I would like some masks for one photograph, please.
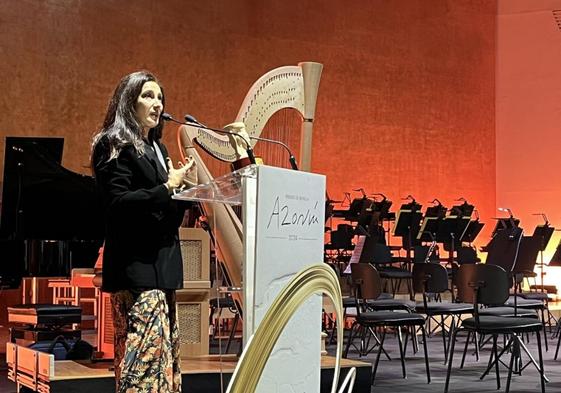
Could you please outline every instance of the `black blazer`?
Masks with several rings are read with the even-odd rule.
[[[186,204],[173,200],[164,184],[168,178],[166,170],[162,167],[153,149],[146,143],[144,155],[139,155],[132,145],[123,148],[117,158],[107,161],[109,150],[106,138],[102,138],[94,148],[92,159],[97,188],[104,211],[105,231],[105,240],[103,260],[102,289],[108,292],[113,292],[124,289],[175,289],[182,288],[183,279],[182,262],[178,234],[178,230],[184,215]],[[168,156],[167,150],[163,144],[158,143],[164,157]]]

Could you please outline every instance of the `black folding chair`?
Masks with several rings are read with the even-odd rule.
[[[412,274],[407,265],[400,267],[393,266],[394,260],[389,246],[377,242],[373,239],[369,238],[365,241],[361,256],[361,262],[365,262],[373,264],[377,269],[379,271],[380,277],[390,284],[390,288],[385,291],[390,292],[395,296],[400,289],[402,283],[404,280],[411,300],[415,299],[414,298],[411,284]]]
[[[499,368],[500,358],[506,351],[511,350],[511,356],[506,388],[506,392],[509,392],[515,358],[519,358],[522,349],[540,373],[541,391],[545,393],[545,380],[541,342],[541,333],[543,326],[541,322],[534,318],[507,318],[499,316],[480,315],[479,309],[481,305],[488,306],[496,306],[504,304],[509,295],[510,282],[507,274],[504,269],[496,265],[484,264],[473,264],[459,267],[457,280],[458,286],[458,298],[466,302],[471,299],[474,305],[474,316],[463,320],[460,327],[456,327],[452,333],[448,367],[444,392],[448,392],[453,360],[454,350],[457,334],[463,331],[468,331],[468,336],[466,343],[466,349],[471,334],[482,334],[491,335],[493,339],[493,346],[487,369],[481,379],[494,367],[497,381],[497,389],[500,389],[500,383]],[[539,365],[534,359],[519,336],[525,333],[535,333],[537,338]],[[499,354],[497,340],[499,335],[509,335],[509,341]]]
[[[519,226],[498,231],[490,244],[486,263],[502,267],[508,274],[510,286],[514,288],[514,294],[508,298],[503,307],[518,309],[517,316],[521,313],[526,313],[530,310],[537,312],[541,312],[541,320],[545,330],[545,325],[546,319],[544,313],[546,309],[546,305],[542,299],[524,298],[518,294],[518,290],[521,286],[524,277],[529,276],[533,273],[539,247],[538,239],[531,237],[523,236],[523,231]],[[487,311],[497,314],[500,312],[503,316],[507,316],[513,311],[500,311],[500,309]],[[544,340],[546,351],[548,350],[548,346],[547,335],[544,334]]]
[[[434,297],[450,290],[448,284],[448,274],[445,267],[436,263],[421,263],[413,265],[413,289],[415,293],[422,293],[423,297],[423,301],[417,304],[415,310],[416,312],[427,315],[427,323],[432,319],[438,324],[435,329],[440,327],[441,331],[445,357],[444,364],[447,360],[449,343],[445,340],[448,332],[445,323],[446,317],[451,317],[451,322],[449,332],[453,331],[456,324],[456,319],[460,319],[461,315],[473,313],[473,304],[438,301],[428,301],[430,297]],[[440,316],[440,321],[435,318]],[[429,329],[429,336],[432,332]]]
[[[414,333],[417,327],[421,329],[424,349],[427,382],[430,383],[430,375],[425,331],[424,327],[425,321],[424,317],[420,314],[396,311],[369,311],[369,302],[378,298],[381,293],[381,282],[379,273],[372,265],[364,263],[351,264],[351,271],[353,283],[355,286],[355,294],[357,313],[355,320],[352,327],[345,351],[345,357],[347,356],[349,348],[356,334],[361,329],[370,333],[379,347],[372,374],[372,384],[374,381],[380,358],[382,351],[389,358],[383,347],[386,334],[386,327],[392,327],[396,329],[399,347],[403,377],[406,378],[405,359],[405,347],[403,342],[401,328],[412,328]],[[382,329],[382,337],[380,340],[374,330],[378,328]]]

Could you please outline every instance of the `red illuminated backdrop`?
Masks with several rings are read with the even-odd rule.
[[[549,16],[557,1],[542,2],[550,10],[513,13],[492,0],[318,1],[288,0],[284,1],[220,0],[209,2],[174,0],[155,2],[148,0],[54,1],[45,2],[3,1],[0,10],[0,68],[3,90],[0,101],[6,112],[0,127],[0,152],[3,156],[5,135],[65,136],[64,165],[74,171],[88,173],[90,136],[100,126],[113,88],[122,75],[144,67],[158,75],[165,87],[169,112],[178,115],[188,112],[213,126],[231,123],[246,92],[256,78],[272,68],[302,61],[317,61],[325,64],[318,99],[313,147],[313,171],[326,174],[331,198],[339,199],[352,188],[363,187],[370,193],[383,191],[398,207],[400,198],[412,193],[423,205],[436,197],[449,207],[457,197],[465,197],[477,207],[488,228],[479,241],[486,244],[497,205],[510,206],[523,220],[524,227],[532,228],[537,220],[528,214],[537,209],[546,211],[554,224],[561,226],[561,211],[555,205],[561,186],[553,171],[559,144],[556,134],[560,111],[557,96],[561,79],[557,73],[561,35]],[[179,157],[172,126],[164,137],[173,157]],[[534,2],[508,2],[521,7]]]
[[[400,2],[376,1],[341,2],[334,0],[318,2],[295,0],[281,2],[235,1],[222,0],[210,2],[171,0],[158,3],[148,0],[129,2],[107,0],[91,2],[4,2],[0,38],[3,60],[0,67],[7,93],[1,96],[10,113],[0,128],[0,135],[58,135],[66,137],[64,164],[72,170],[87,173],[90,134],[101,124],[109,97],[120,76],[143,67],[155,72],[165,85],[169,112],[180,115],[187,112],[212,125],[231,123],[248,88],[260,75],[275,67],[307,60],[325,64],[318,100],[313,148],[313,170],[327,175],[330,196],[339,200],[351,188],[364,187],[369,193],[383,192],[399,205],[399,198],[411,194],[424,204],[436,197],[449,206],[460,195],[476,205],[485,220],[495,213],[495,63],[496,1],[437,1],[411,0]],[[178,156],[173,136],[168,133],[165,138],[173,156]]]

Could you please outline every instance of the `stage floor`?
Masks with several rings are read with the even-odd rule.
[[[114,387],[114,374],[109,368],[113,365],[109,362],[80,363],[67,360],[55,362],[55,377],[51,379],[50,387],[52,392],[74,392],[85,393],[92,392],[96,393],[113,391]],[[212,355],[204,358],[198,358],[184,359],[181,363],[181,370],[183,386],[183,392],[194,393],[213,393],[220,392],[222,387],[225,391],[238,359],[232,355],[226,355],[221,357],[217,355]],[[341,359],[341,375],[339,379],[342,381],[350,368],[356,367],[357,375],[353,392],[370,392],[371,364],[349,359]],[[321,392],[330,392],[335,364],[335,358],[330,356],[321,356]]]
[[[114,391],[114,372],[109,368],[113,365],[109,362],[93,362],[55,361],[55,375],[51,380],[50,386],[51,392],[80,393],[96,392],[94,393],[109,392]],[[232,355],[225,355],[221,357],[217,355],[211,355],[207,357],[184,359],[181,367],[182,371],[183,393],[212,393],[221,392],[221,386],[225,390],[237,363],[237,358]],[[357,376],[353,392],[370,392],[371,364],[349,359],[342,359],[340,380],[342,380],[350,368],[357,367]],[[322,356],[321,373],[321,392],[330,392],[336,358],[329,356]]]

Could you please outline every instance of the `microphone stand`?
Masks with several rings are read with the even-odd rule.
[[[289,160],[292,170],[298,170],[297,162],[294,156],[288,146],[284,143],[280,141],[275,140],[266,138],[253,136],[249,136],[250,139],[255,140],[262,141],[279,145],[283,147],[287,152],[289,156]],[[193,116],[189,114],[185,114],[185,119],[187,123],[199,125],[203,128],[209,129],[215,131],[217,131],[213,129],[208,127],[201,123]]]
[[[230,135],[238,137],[242,139],[246,146],[246,151],[251,164],[255,164],[256,163],[254,154],[250,142],[243,136],[234,132],[208,127],[202,124],[195,119],[190,116],[189,122],[182,122],[177,120],[167,113],[162,113],[161,118],[166,121],[170,121],[178,124],[185,125],[195,125],[203,129],[213,131],[221,134]]]
[[[267,142],[270,143],[277,144],[281,146],[288,152],[289,156],[289,160],[291,167],[291,169],[296,170],[298,170],[298,168],[296,160],[294,156],[288,146],[284,143],[283,142],[270,139],[261,137],[250,136],[250,139]]]

